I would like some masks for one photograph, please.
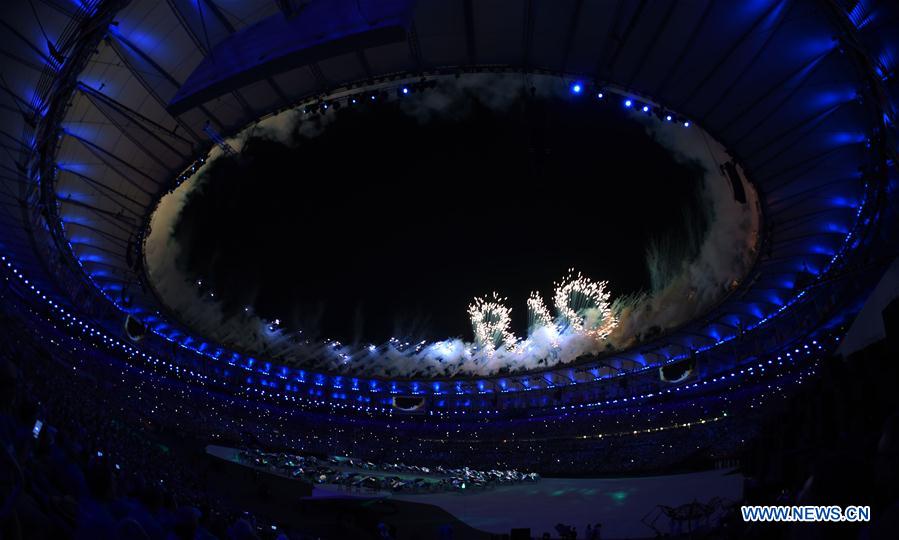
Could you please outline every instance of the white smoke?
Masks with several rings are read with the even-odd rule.
[[[643,120],[649,133],[682,163],[698,163],[705,171],[702,194],[712,212],[710,225],[694,260],[685,260],[681,267],[657,278],[662,285],[647,294],[637,296],[620,309],[619,324],[609,339],[616,348],[624,348],[633,344],[641,333],[653,328],[663,331],[684,323],[705,312],[738,284],[754,260],[759,239],[760,215],[758,196],[751,184],[743,180],[747,203],[740,203],[734,199],[730,182],[720,170],[720,165],[730,159],[724,147],[696,126],[685,128],[678,124],[647,116]],[[648,257],[649,266],[658,262]]]
[[[489,351],[459,338],[431,343],[405,344],[395,340],[371,349],[352,349],[335,342],[307,341],[301,333],[289,334],[249,310],[227,317],[218,299],[205,293],[177,267],[181,246],[174,240],[173,229],[189,195],[203,189],[203,178],[210,165],[224,153],[216,146],[196,174],[161,200],[151,219],[145,246],[148,276],[160,297],[188,327],[222,346],[295,366],[373,376],[411,376],[444,377],[455,375],[485,376],[505,372],[515,372],[570,362],[581,356],[600,353],[611,347],[619,349],[632,345],[649,328],[670,329],[709,309],[745,274],[754,257],[758,233],[757,193],[744,181],[748,202],[745,206],[734,201],[729,185],[717,166],[728,158],[723,148],[697,127],[685,128],[647,115],[641,120],[654,138],[682,161],[697,162],[706,170],[703,194],[712,211],[711,223],[696,257],[662,279],[664,285],[616,306],[619,323],[607,341],[576,332],[561,332],[554,326],[538,327],[512,347]],[[506,110],[533,87],[540,96],[565,96],[569,90],[569,82],[553,76],[477,74],[439,79],[438,87],[401,102],[401,110],[425,124],[436,117],[464,119],[474,93],[480,102],[497,111]],[[313,115],[296,108],[261,120],[227,141],[238,153],[250,136],[290,143],[297,136],[310,138],[319,135],[334,119],[335,115]]]

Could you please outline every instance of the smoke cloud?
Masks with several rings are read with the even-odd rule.
[[[586,334],[561,332],[554,326],[538,327],[512,347],[488,352],[461,338],[427,343],[407,343],[396,340],[377,346],[358,349],[333,341],[321,341],[300,333],[289,333],[247,309],[234,313],[225,311],[220,300],[202,289],[177,265],[182,250],[173,233],[188,198],[203,193],[208,167],[223,155],[220,148],[213,148],[203,166],[189,179],[161,200],[151,219],[145,246],[148,274],[161,299],[193,330],[224,347],[299,367],[384,377],[399,376],[446,377],[457,375],[484,376],[564,364],[584,355],[601,353],[611,349],[623,349],[681,325],[711,308],[744,276],[754,258],[759,229],[758,197],[748,182],[744,182],[748,203],[735,202],[729,183],[718,166],[729,159],[724,148],[696,126],[687,128],[646,115],[639,115],[648,133],[682,162],[705,171],[701,194],[708,215],[684,217],[687,235],[659,239],[646,250],[652,290],[615,301],[613,311],[620,321],[607,340],[598,340]],[[500,112],[512,107],[524,92],[563,97],[569,90],[568,82],[551,76],[478,74],[438,79],[437,87],[401,103],[401,110],[423,124],[437,117],[464,119],[474,93],[482,103]],[[263,119],[226,141],[238,152],[252,136],[291,144],[299,138],[317,137],[334,121],[335,115],[304,115],[300,108]]]

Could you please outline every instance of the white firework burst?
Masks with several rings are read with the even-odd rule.
[[[499,297],[495,291],[490,297],[476,297],[468,308],[476,342],[479,346],[483,347],[490,353],[498,348],[513,349],[516,339],[510,330],[511,322],[511,310],[505,304],[506,299]]]
[[[570,269],[568,276],[556,285],[554,300],[560,327],[572,332],[587,334],[598,339],[606,339],[619,322],[612,312],[610,300],[611,295],[607,288],[607,281],[595,282]]]
[[[529,331],[533,332],[536,328],[553,326],[553,319],[542,298],[538,292],[534,291],[530,293],[527,302],[529,321]]]

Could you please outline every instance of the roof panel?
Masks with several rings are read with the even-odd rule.
[[[360,61],[358,54],[354,53],[347,53],[331,57],[323,60],[318,63],[325,78],[330,81],[337,81],[341,82],[363,80],[367,78],[367,74],[363,65]]]
[[[577,4],[577,0],[559,0],[551,3],[539,2],[534,2],[534,28],[531,52],[531,63],[535,66],[551,69],[556,69],[563,64],[565,53],[565,44],[567,39],[569,26]]]
[[[523,38],[525,33],[525,3],[518,0],[484,0],[473,3],[474,38],[476,45],[477,56],[476,61],[481,64],[504,64],[521,55]]]
[[[416,11],[414,18],[414,24],[419,37],[420,47],[427,64],[431,66],[455,66],[467,63],[467,50],[465,34],[465,21],[463,9],[463,3],[457,0],[431,0],[427,9],[420,9]]]

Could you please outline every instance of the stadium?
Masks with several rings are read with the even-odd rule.
[[[873,538],[893,538],[899,528],[899,368],[899,221],[897,202],[899,7],[889,0],[168,0],[11,0],[2,5],[0,253],[4,464],[0,538]],[[752,521],[744,510],[753,507],[834,508],[843,519]]]

